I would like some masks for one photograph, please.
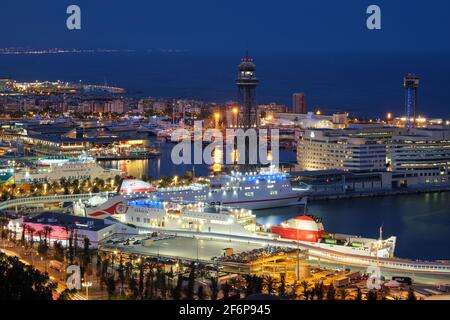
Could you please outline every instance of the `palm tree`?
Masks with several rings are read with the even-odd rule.
[[[22,224],[21,226],[22,228],[21,243],[23,245],[27,244],[25,242],[25,235],[27,231],[28,227],[26,224]]]
[[[218,293],[219,291],[218,286],[218,282],[216,278],[215,277],[211,277],[210,282],[211,280],[211,293],[212,291],[211,298],[213,300],[217,300]],[[181,277],[180,274],[179,277]]]
[[[408,290],[408,293],[407,300],[412,301],[418,300],[417,299],[417,298],[412,287],[411,286]]]
[[[51,239],[51,233],[53,230],[53,228],[49,226],[45,226],[43,227],[44,233],[44,243],[47,248],[50,243]]]
[[[362,300],[362,293],[360,288],[358,286],[357,291],[357,293],[355,299],[356,300]]]
[[[32,249],[34,242],[34,234],[36,231],[35,229],[29,226],[27,229],[28,229],[29,239],[30,246]]]
[[[341,288],[340,290],[339,288],[339,295],[341,300],[345,300],[347,298],[348,294],[347,290],[345,288]]]
[[[36,234],[39,238],[39,243],[41,244],[42,242],[43,232],[42,230],[38,230],[36,233]]]
[[[320,283],[315,283],[313,291],[317,297],[317,300],[323,300],[324,292],[324,287],[322,282]]]
[[[306,280],[304,280],[299,284],[302,286],[303,290],[303,294],[305,297],[306,299],[306,294],[308,290],[309,284]]]
[[[268,294],[272,294],[274,286],[274,279],[269,275],[270,276],[265,276],[264,279],[265,284]]]
[[[331,283],[328,288],[326,296],[327,301],[328,300],[335,300],[335,297],[336,291],[332,283]]]
[[[280,284],[278,288],[278,293],[280,297],[285,297],[286,293],[286,286],[285,275],[283,274],[281,275]]]

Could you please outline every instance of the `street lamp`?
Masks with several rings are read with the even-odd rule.
[[[238,118],[239,108],[237,107],[233,107],[232,112],[234,116],[234,124],[237,129],[238,126]]]
[[[215,112],[214,114],[215,124],[215,128],[218,128],[219,127],[219,123],[220,117],[221,117],[219,112]]]
[[[92,282],[84,282],[83,281],[82,286],[86,288],[86,297],[88,301],[89,299],[89,287],[91,287],[93,285]]]

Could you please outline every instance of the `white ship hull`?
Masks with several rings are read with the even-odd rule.
[[[242,192],[235,192],[211,191],[207,190],[194,190],[171,192],[160,192],[158,193],[163,201],[181,201],[194,202],[201,201],[211,205],[224,206],[238,208],[243,208],[249,210],[257,210],[300,205],[305,205],[307,200],[306,196],[302,196],[300,192],[285,192],[274,195],[270,195],[268,191],[255,193],[251,196],[247,196]]]

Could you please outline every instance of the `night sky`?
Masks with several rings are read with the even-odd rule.
[[[97,0],[2,0],[0,4],[0,47],[14,47],[46,48],[50,47],[75,48],[154,49],[176,49],[194,51],[214,51],[221,52],[250,50],[254,51],[307,52],[380,52],[450,52],[450,0],[307,0],[281,0],[275,1],[253,0],[229,0],[225,1],[207,0],[129,0],[125,1]],[[71,4],[80,5],[82,13],[82,31],[69,31],[66,27],[66,7]],[[366,8],[371,4],[378,4],[382,10],[382,31],[369,31],[366,27]]]

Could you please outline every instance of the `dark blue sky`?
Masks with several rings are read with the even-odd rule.
[[[207,0],[129,0],[125,1],[97,0],[0,0],[0,47],[16,46],[44,48],[48,47],[142,49],[170,48],[197,51],[242,51],[247,48],[253,51],[284,51],[288,52],[307,51],[334,51],[437,52],[450,51],[450,0],[291,0],[229,0],[225,1]],[[71,4],[78,4],[82,11],[82,31],[67,31],[65,24],[67,6]],[[378,4],[382,10],[382,31],[370,31],[366,29],[366,7],[371,4]]]

